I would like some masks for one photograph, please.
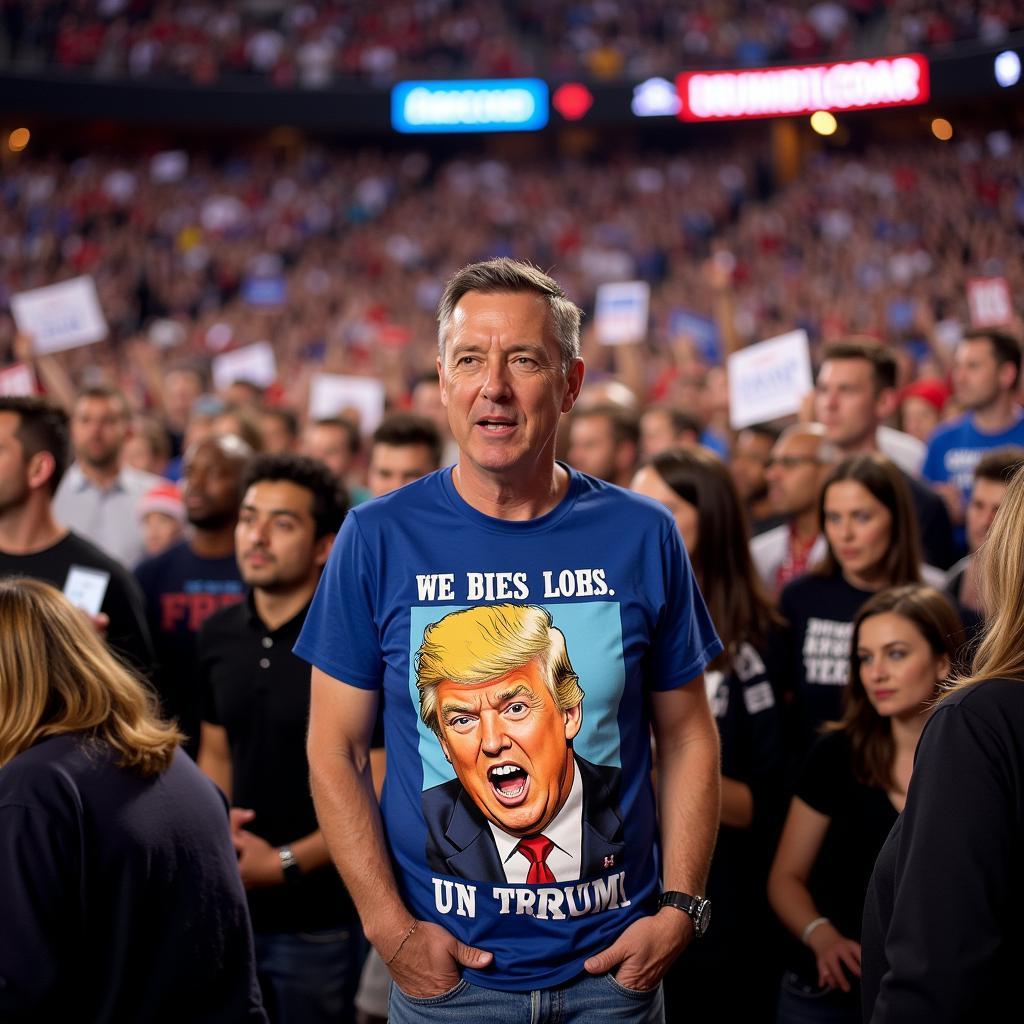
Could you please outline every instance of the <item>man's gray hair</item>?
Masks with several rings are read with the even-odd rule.
[[[448,282],[437,307],[439,355],[443,365],[445,358],[445,350],[455,309],[462,297],[470,292],[487,293],[511,293],[534,292],[548,300],[551,323],[560,351],[563,372],[567,372],[574,360],[580,358],[580,326],[582,311],[568,298],[560,285],[552,278],[530,263],[501,257],[468,265],[457,272]]]

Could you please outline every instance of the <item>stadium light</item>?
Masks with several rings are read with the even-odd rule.
[[[934,118],[931,123],[931,130],[936,139],[943,141],[949,141],[953,135],[953,126],[946,118]]]
[[[30,131],[26,128],[17,128],[10,132],[8,139],[8,147],[13,152],[20,152],[26,148],[30,139]]]
[[[834,115],[827,111],[820,110],[813,113],[810,118],[810,124],[812,129],[818,134],[824,136],[831,136],[838,130],[838,123]]]
[[[1018,54],[1012,50],[1006,50],[997,55],[994,61],[994,73],[996,82],[1002,87],[1009,88],[1017,84],[1021,77],[1021,60]]]

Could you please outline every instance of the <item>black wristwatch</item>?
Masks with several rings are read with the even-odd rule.
[[[289,846],[286,845],[278,848],[277,852],[282,866],[284,880],[288,884],[293,883],[302,876],[302,872],[297,860],[293,852]]]
[[[689,916],[694,924],[696,937],[700,939],[705,935],[710,924],[711,912],[711,904],[709,900],[701,896],[694,896],[678,891],[666,891],[661,894],[658,901],[659,908],[669,906],[681,911]]]

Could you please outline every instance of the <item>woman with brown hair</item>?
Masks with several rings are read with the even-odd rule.
[[[28,578],[0,578],[0,887],[0,1020],[265,1022],[256,981],[246,903],[235,862],[223,797],[178,747],[181,737],[173,726],[158,720],[144,686],[111,655],[84,616],[51,586]]]
[[[1020,868],[1024,850],[1024,483],[1024,471],[1018,470],[1012,479],[980,553],[979,581],[988,630],[976,653],[970,675],[955,682],[944,695],[922,736],[904,812],[882,848],[866,896],[863,930],[864,1021],[909,1024],[1010,1020],[1019,1017],[1019,968],[1024,956],[1024,880]]]
[[[780,594],[779,609],[789,624],[788,647],[795,735],[790,747],[799,757],[810,747],[821,724],[841,717],[843,688],[850,673],[849,656],[853,620],[860,606],[875,593],[888,587],[927,581],[939,587],[944,577],[937,570],[923,569],[916,521],[909,489],[896,466],[884,456],[873,453],[849,457],[836,466],[824,483],[819,501],[819,516],[828,546],[822,562],[806,575],[790,582]]]
[[[914,584],[882,591],[870,598],[855,617],[850,650],[851,665],[842,720],[830,724],[811,750],[799,776],[768,883],[768,895],[775,913],[801,945],[793,945],[780,996],[778,1022],[827,1021],[831,1024],[859,1022],[860,924],[865,890],[875,858],[906,799],[916,745],[955,653],[959,623],[949,600],[932,587]]]
[[[773,924],[764,895],[765,880],[781,814],[782,737],[773,682],[779,671],[778,620],[750,558],[748,529],[732,477],[724,464],[707,449],[668,450],[653,457],[635,476],[631,489],[666,505],[673,514],[724,651],[704,674],[721,741],[722,783],[721,825],[707,888],[715,923],[699,944],[692,945],[665,978],[667,1015],[700,1015],[702,1009],[732,1020],[760,1020],[771,1010],[779,967],[771,956]],[[736,962],[744,962],[744,984],[735,984]]]

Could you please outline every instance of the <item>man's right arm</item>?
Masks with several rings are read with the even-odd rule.
[[[370,769],[370,750],[378,693],[343,683],[314,667],[312,671],[310,723],[307,746],[313,796],[320,826],[333,859],[360,914],[365,933],[391,971],[400,989],[413,997],[433,997],[455,986],[460,978],[459,965],[482,969],[490,962],[492,955],[459,942],[442,927],[415,919],[401,899],[388,856]]]

